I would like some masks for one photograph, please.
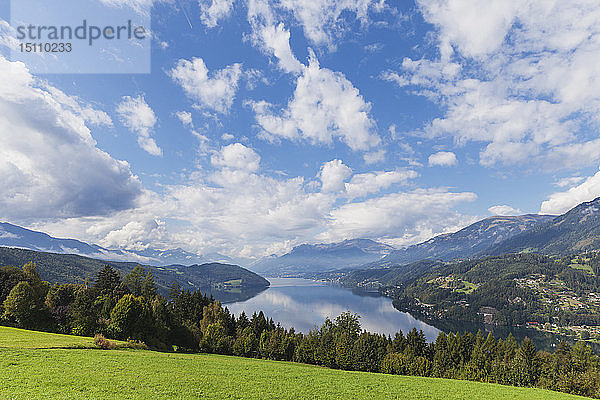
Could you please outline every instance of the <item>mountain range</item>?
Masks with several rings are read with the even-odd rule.
[[[167,250],[160,250],[149,248],[142,250],[132,250],[108,249],[94,244],[90,244],[74,239],[62,239],[53,237],[48,234],[27,229],[7,223],[0,223],[0,246],[19,248],[52,253],[71,254],[111,261],[133,262],[156,266],[176,264],[185,265],[201,264],[211,262],[233,262],[231,258],[220,254],[198,255],[179,248]]]
[[[481,253],[482,256],[491,255],[499,255],[509,253],[531,252],[549,255],[556,255],[574,252],[594,251],[600,249],[600,197],[588,202],[582,203],[565,213],[544,224],[540,224],[493,246]]]
[[[339,270],[386,268],[410,264],[425,259],[443,261],[463,260],[510,253],[535,252],[549,255],[600,249],[600,197],[592,201],[583,203],[560,216],[530,214],[518,216],[495,216],[481,220],[453,233],[439,235],[424,242],[400,249],[368,239],[354,239],[328,244],[303,244],[295,247],[288,253],[281,256],[274,255],[260,259],[247,267],[255,272],[267,276],[309,276],[316,273]],[[75,254],[103,260],[137,262],[153,266],[205,264],[210,261],[228,262],[232,259],[220,255],[200,256],[180,249],[164,250],[145,249],[141,251],[108,249],[71,239],[58,239],[41,232],[36,232],[6,223],[0,223],[0,246],[13,247],[40,251]]]
[[[448,261],[459,259],[469,258],[482,252],[517,235],[554,220],[557,216],[528,214],[519,216],[493,216],[474,223],[454,233],[439,235],[424,242],[394,251],[388,255],[368,266],[376,268],[408,264],[425,259]]]
[[[411,264],[425,259],[443,261],[473,259],[512,253],[531,252],[551,255],[594,250],[600,250],[600,197],[592,201],[583,203],[560,216],[530,214],[518,216],[494,216],[481,220],[453,233],[439,235],[424,242],[401,249],[394,249],[387,245],[364,239],[348,240],[340,243],[297,246],[290,252],[282,256],[273,256],[260,260],[249,268],[268,275],[298,275],[313,276],[321,272],[388,268]]]
[[[249,266],[252,271],[266,275],[278,275],[278,276],[307,274],[337,269],[358,267],[366,263],[380,259],[394,250],[392,246],[367,239],[352,239],[337,243],[323,244],[303,244],[295,247],[288,253],[282,256],[272,256],[264,258]]]

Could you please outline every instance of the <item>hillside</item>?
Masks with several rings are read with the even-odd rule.
[[[507,253],[528,252],[535,252],[543,254],[564,254],[572,252],[600,250],[600,197],[592,201],[580,204],[566,213],[546,223],[542,224],[502,242],[482,252],[481,255],[498,255]]]
[[[203,354],[162,353],[140,350],[92,350],[79,347],[93,347],[89,338],[58,335],[0,327],[0,364],[3,376],[0,382],[0,397],[15,399],[105,399],[109,398],[132,399],[193,399],[309,399],[436,399],[453,400],[471,398],[496,400],[503,398],[519,400],[537,399],[560,400],[584,398],[551,391],[445,379],[412,377],[335,370],[302,364]]]
[[[315,274],[313,278],[337,283],[347,287],[356,287],[368,290],[375,290],[387,286],[399,286],[414,281],[422,276],[431,272],[434,268],[443,265],[439,262],[428,260],[422,260],[406,265],[384,268],[354,269],[340,271],[336,271],[325,273]]]
[[[454,233],[440,235],[421,243],[402,249],[394,251],[379,260],[364,267],[370,268],[387,267],[395,265],[403,265],[424,259],[428,259],[450,261],[456,259],[464,259],[475,255],[494,245],[555,218],[554,216],[529,214],[520,216],[497,216],[484,219],[468,226]]]
[[[59,254],[34,251],[30,250],[0,247],[0,265],[6,265],[21,266],[28,262],[35,262],[41,278],[50,282],[71,283],[82,283],[87,279],[93,281],[100,270],[107,264],[120,271],[121,275],[125,275],[136,267],[139,263],[106,261],[70,254]],[[270,284],[267,280],[254,273],[236,265],[210,263],[199,265],[186,266],[178,265],[172,265],[161,267],[146,267],[152,270],[159,290],[164,293],[173,282],[177,281],[182,288],[193,290],[200,288],[223,288],[236,280],[235,285],[244,288],[264,288]]]
[[[600,337],[600,301],[596,295],[600,290],[600,256],[590,253],[573,257],[553,258],[536,254],[512,254],[456,263],[432,265],[429,271],[402,282],[391,280],[389,274],[375,280],[382,291],[395,299],[394,304],[398,308],[431,321],[463,321],[508,326],[518,326],[529,324],[543,326],[547,323],[546,331],[566,335],[578,335],[585,330],[588,334],[587,339]],[[375,284],[371,278],[370,285]]]
[[[367,239],[352,239],[337,243],[309,245],[305,244],[295,247],[288,253],[282,256],[273,256],[261,259],[249,268],[259,273],[270,275],[300,275],[359,266],[379,259],[393,251],[393,247]]]

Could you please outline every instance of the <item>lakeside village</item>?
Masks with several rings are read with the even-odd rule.
[[[580,295],[576,293],[563,282],[558,279],[548,280],[545,274],[534,274],[525,278],[515,279],[516,286],[533,291],[541,304],[545,305],[544,309],[555,312],[566,311],[586,311],[590,313],[600,313],[600,293],[590,292]],[[557,317],[552,317],[553,322],[540,323],[535,321],[529,321],[522,325],[516,326],[568,337],[572,339],[600,343],[600,326],[578,325],[560,325]],[[466,296],[454,303],[461,307],[470,307],[467,297],[481,285],[466,281],[455,275],[435,277],[426,283],[457,292]],[[389,286],[383,287],[377,280],[367,280],[356,283],[356,287],[369,291],[378,290],[382,294],[393,298],[400,286]],[[444,310],[436,309],[434,304],[426,304],[415,298],[415,305],[420,308],[420,312],[425,316],[434,319],[444,318]],[[494,316],[499,311],[492,307],[480,307],[478,313],[482,318],[485,324],[494,325]],[[524,303],[524,300],[518,297],[508,299],[508,303],[515,304]]]

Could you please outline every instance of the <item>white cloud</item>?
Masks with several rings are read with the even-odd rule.
[[[209,28],[213,28],[216,27],[220,20],[227,18],[231,13],[233,6],[235,0],[199,0],[200,10],[201,8],[201,14],[200,18],[203,24]]]
[[[211,109],[221,113],[227,113],[231,107],[238,88],[238,83],[242,73],[242,66],[238,62],[220,70],[214,71],[210,74],[202,58],[192,58],[191,61],[180,59],[172,70],[168,73],[174,81],[182,87],[187,96],[197,102],[199,107]]]
[[[388,71],[383,71],[379,76],[379,78],[385,81],[391,82],[396,84],[397,86],[402,87],[406,86],[410,83],[408,79],[404,76],[399,75],[398,73],[393,71],[387,70]]]
[[[283,23],[277,23],[275,19],[274,12],[266,0],[249,0],[248,5],[248,19],[252,27],[252,31],[251,38],[252,42],[266,53],[277,58],[279,66],[284,72],[300,74],[303,65],[297,60],[292,51],[290,45],[290,32],[285,28]]]
[[[441,31],[440,47],[443,55],[447,56],[451,46],[456,45],[462,53],[470,57],[489,53],[497,49],[503,42],[506,35],[514,20],[519,9],[528,8],[522,2],[514,0],[489,0],[485,2],[474,0],[417,0],[426,19],[437,26]]]
[[[343,17],[351,14],[364,26],[369,25],[369,10],[376,12],[381,11],[384,7],[384,1],[368,0],[280,0],[280,6],[293,14],[302,27],[305,35],[313,44],[321,46],[327,46],[331,49],[335,49],[335,40],[343,35],[346,30],[346,19]]]
[[[518,215],[522,214],[522,211],[520,210],[507,205],[497,205],[489,208],[488,209],[489,212],[495,215],[503,216],[507,216]]]
[[[364,153],[363,158],[366,164],[372,164],[379,163],[385,161],[386,150],[384,149],[380,149],[380,150]]]
[[[88,125],[109,125],[113,123],[105,112],[92,108],[75,97],[71,97],[30,74],[25,65],[19,62],[11,62],[0,56],[0,74],[3,78],[0,88],[0,195],[0,219],[22,221],[38,218],[101,215],[136,206],[141,190],[141,183],[132,173],[127,162],[113,159],[110,155],[98,148]]]
[[[291,13],[302,27],[306,38],[314,45],[327,47],[331,50],[335,50],[337,40],[343,36],[350,24],[360,21],[362,27],[366,27],[370,24],[369,11],[376,12],[381,12],[387,7],[384,0],[314,0],[310,1],[300,0],[280,0],[272,3],[267,0],[248,0],[248,19],[252,27],[251,39],[253,43],[267,53],[274,56],[278,59],[279,67],[286,72],[298,74],[302,72],[302,65],[295,57],[290,46],[290,30],[286,29],[282,21]],[[294,20],[289,22],[294,25]]]
[[[400,245],[411,244],[437,234],[462,228],[474,219],[453,211],[454,206],[476,198],[473,193],[452,193],[444,189],[420,189],[405,193],[397,192],[361,201],[353,201],[355,196],[371,195],[417,176],[413,171],[378,171],[350,176],[349,167],[333,160],[321,175],[325,187],[320,191],[301,177],[271,177],[258,173],[260,158],[254,151],[238,143],[223,147],[210,159],[217,171],[196,171],[183,184],[166,186],[162,194],[144,192],[138,208],[114,213],[109,216],[63,219],[57,222],[41,223],[36,228],[60,236],[75,237],[103,245],[131,249],[180,247],[200,253],[220,252],[232,256],[256,257],[271,254],[278,249],[283,251],[295,245],[316,240],[335,241],[351,237],[369,237]]]
[[[443,166],[448,167],[457,165],[458,163],[456,156],[453,152],[448,152],[442,151],[436,153],[429,156],[428,161],[430,166]]]
[[[338,192],[344,190],[345,188],[344,182],[352,175],[352,169],[344,164],[341,160],[336,159],[331,161],[324,163],[321,168],[319,175],[319,177],[322,183],[321,190],[326,193],[331,192]]]
[[[600,172],[597,172],[596,174],[588,178],[583,182],[577,186],[572,187],[566,191],[554,193],[549,196],[549,199],[542,202],[540,209],[540,214],[562,214],[581,203],[593,200],[598,197],[600,197]]]
[[[358,90],[341,73],[337,73],[325,68],[321,68],[314,54],[311,54],[308,67],[303,67],[303,73],[298,79],[294,95],[285,109],[277,115],[271,111],[272,105],[264,102],[252,103],[257,122],[264,131],[263,137],[281,137],[292,140],[306,139],[315,144],[331,144],[334,138],[338,138],[354,150],[366,150],[380,143],[380,139],[375,130],[375,123],[370,116],[371,105],[363,99]]]
[[[378,171],[354,175],[350,181],[351,182],[345,184],[346,193],[349,198],[363,197],[369,194],[377,193],[383,189],[389,189],[393,184],[404,183],[408,180],[416,178],[418,175],[415,171],[409,170],[398,170],[394,171]]]
[[[585,179],[584,177],[578,176],[574,176],[572,177],[568,177],[560,179],[556,182],[554,184],[559,187],[570,187],[575,185],[579,183]]]
[[[465,202],[474,201],[477,196],[470,192],[458,193],[449,192],[444,189],[418,189],[410,192],[390,194],[356,203],[349,203],[331,211],[327,231],[317,238],[325,240],[336,241],[350,238],[367,237],[389,239],[396,245],[409,245],[446,231],[449,226],[459,226],[463,227],[473,220],[452,211],[453,206]]]
[[[597,94],[600,90],[600,68],[594,60],[600,56],[597,21],[600,17],[600,3],[581,0],[566,2],[499,0],[481,2],[474,0],[419,0],[418,4],[426,21],[434,25],[440,55],[438,59],[403,60],[401,72],[385,71],[381,77],[441,104],[446,113],[425,126],[422,133],[431,137],[452,135],[459,146],[473,141],[481,143],[480,162],[484,166],[537,164],[551,170],[593,165],[600,160],[600,141],[592,135],[600,126],[600,101]]]
[[[231,134],[227,133],[224,133],[221,137],[222,140],[226,141],[230,141],[236,138],[235,137],[235,136]]]
[[[212,165],[218,167],[250,172],[254,172],[258,170],[260,162],[260,156],[252,149],[247,147],[240,143],[234,143],[224,147],[216,154],[211,157],[211,161]]]
[[[129,96],[124,96],[118,105],[116,110],[120,117],[123,124],[133,132],[137,134],[139,144],[141,148],[151,155],[158,156],[162,156],[162,151],[151,136],[151,132],[157,121],[156,117],[153,111],[147,103],[142,95],[133,98]]]
[[[179,111],[175,113],[177,117],[185,127],[193,128],[193,122],[191,113],[186,111]]]

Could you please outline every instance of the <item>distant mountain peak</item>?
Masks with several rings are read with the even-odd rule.
[[[250,266],[250,269],[258,272],[276,275],[301,275],[305,273],[321,272],[356,266],[377,260],[393,251],[393,247],[370,239],[356,238],[333,243],[301,244],[295,247],[288,253],[278,257],[265,257]]]

